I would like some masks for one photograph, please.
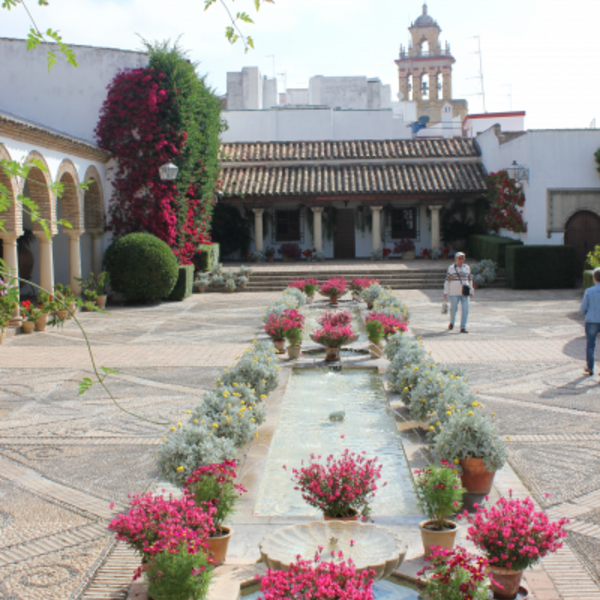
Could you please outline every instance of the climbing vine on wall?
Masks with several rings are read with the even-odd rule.
[[[490,206],[489,211],[485,216],[485,220],[488,227],[492,230],[498,232],[501,228],[518,233],[527,231],[527,225],[523,220],[521,208],[524,207],[525,197],[521,188],[510,178],[505,170],[489,174],[486,181],[488,189],[487,196]]]
[[[108,95],[103,105],[96,131],[99,146],[113,153],[118,162],[112,175],[114,192],[110,202],[109,227],[117,237],[133,232],[144,231],[157,236],[170,246],[183,264],[191,263],[199,245],[210,241],[210,222],[215,194],[219,187],[219,135],[224,128],[220,113],[220,101],[197,74],[195,65],[187,60],[186,55],[177,45],[171,46],[167,43],[147,45],[150,60],[147,68],[119,72],[109,87]],[[158,167],[170,161],[180,167],[176,181],[161,181]]]

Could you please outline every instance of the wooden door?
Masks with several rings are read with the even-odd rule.
[[[355,235],[354,210],[350,209],[338,209],[336,212],[336,219],[334,233],[334,258],[341,259],[355,258]]]
[[[579,211],[572,216],[568,221],[565,228],[564,244],[574,246],[576,250],[577,268],[579,272],[590,267],[585,264],[588,253],[592,251],[596,245],[600,245],[600,218],[594,213],[590,211]]]

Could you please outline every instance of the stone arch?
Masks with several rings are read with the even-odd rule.
[[[82,230],[83,226],[83,212],[82,208],[83,200],[81,193],[77,186],[79,185],[79,177],[75,166],[70,159],[64,159],[61,164],[57,172],[56,181],[63,184],[63,191],[61,196],[62,210],[62,217],[72,225],[73,230]]]
[[[18,182],[16,178],[7,176],[3,169],[0,167],[0,182],[8,191],[8,195],[10,204],[7,210],[0,213],[0,220],[4,221],[4,227],[7,234],[12,234],[19,238],[23,233],[22,212],[17,205],[17,196],[16,192],[18,188]],[[0,144],[0,158],[11,162],[12,158],[4,146]]]
[[[96,167],[92,165],[87,170],[85,176],[85,181],[90,183],[88,188],[84,193],[84,223],[86,231],[103,232],[105,228],[105,221],[104,198],[102,183],[102,179]]]
[[[27,157],[24,164],[30,167],[29,173],[26,180],[22,179],[19,183],[19,188],[18,193],[22,194],[26,183],[28,183],[29,192],[29,196],[33,202],[35,202],[39,209],[41,218],[47,221],[51,236],[57,234],[56,225],[56,205],[54,195],[50,189],[52,181],[46,160],[38,151],[32,151]],[[37,222],[33,224],[34,231],[43,232],[44,228]],[[43,170],[33,164],[31,159],[34,159],[41,162],[45,170]]]

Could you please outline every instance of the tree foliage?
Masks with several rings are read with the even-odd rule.
[[[523,191],[508,175],[507,170],[503,170],[496,173],[490,173],[486,181],[488,189],[487,196],[490,203],[490,207],[489,211],[485,216],[486,222],[490,230],[497,232],[501,229],[504,229],[518,233],[527,231],[527,225],[523,220],[521,208],[524,206],[525,198]]]

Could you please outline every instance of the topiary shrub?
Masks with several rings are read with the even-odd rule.
[[[128,302],[139,301],[158,300],[167,298],[174,288],[178,278],[178,262],[176,256],[165,242],[148,233],[132,233],[115,240],[109,247],[104,256],[104,269],[109,272],[111,285],[114,290],[122,294]]]
[[[182,265],[184,266],[179,266],[178,277],[176,284],[168,298],[171,301],[182,301],[186,298],[192,295],[194,278],[194,265]]]
[[[577,271],[576,252],[573,246],[531,245],[529,246],[507,246],[506,251],[506,269],[508,286],[514,289],[548,289],[571,288],[575,287]]]
[[[202,244],[198,247],[198,251],[193,260],[197,270],[201,272],[207,272],[211,271],[218,266],[220,257],[220,247],[218,243],[214,243],[212,244]]]
[[[470,235],[468,238],[468,252],[470,256],[478,260],[487,259],[495,262],[501,268],[506,267],[506,247],[514,245],[523,246],[523,241],[510,238],[492,235]]]

